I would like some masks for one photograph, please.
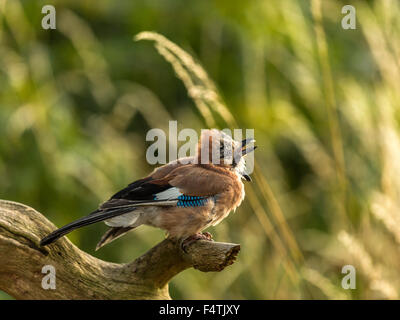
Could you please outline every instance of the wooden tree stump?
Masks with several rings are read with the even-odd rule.
[[[199,240],[189,245],[185,254],[176,242],[166,239],[132,262],[123,264],[110,263],[96,258],[82,251],[74,245],[65,237],[46,247],[39,247],[39,240],[57,228],[41,214],[32,208],[15,202],[0,200],[0,289],[17,299],[170,299],[168,288],[168,282],[178,273],[188,268],[193,267],[203,272],[214,271],[221,271],[227,266],[233,263],[240,249],[240,245],[236,244]],[[45,275],[41,272],[44,265],[53,265],[56,271],[56,289],[43,289],[41,283]]]

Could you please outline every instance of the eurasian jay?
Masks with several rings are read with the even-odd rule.
[[[198,144],[196,156],[178,159],[156,169],[148,176],[134,182],[115,194],[107,201],[101,204],[98,209],[88,215],[69,224],[51,233],[40,241],[40,245],[44,246],[49,244],[75,229],[101,221],[111,228],[103,236],[97,245],[96,250],[125,234],[129,231],[141,225],[148,225],[165,230],[169,238],[180,239],[182,245],[200,238],[210,238],[209,233],[200,233],[209,226],[215,226],[240,205],[245,195],[242,179],[252,181],[245,171],[245,155],[254,150],[255,146],[248,146],[255,139],[245,139],[241,142],[235,141],[221,130],[203,130]]]

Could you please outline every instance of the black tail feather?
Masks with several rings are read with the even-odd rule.
[[[97,251],[98,250],[105,245],[117,239],[125,234],[131,230],[135,228],[135,226],[131,227],[132,226],[128,227],[113,227],[108,230],[102,237],[97,245],[95,250]]]
[[[40,246],[45,246],[52,243],[61,237],[65,235],[78,228],[115,217],[132,211],[135,209],[131,207],[132,208],[119,208],[104,210],[97,210],[93,212],[87,216],[68,224],[57,230],[56,230],[45,237],[40,241]]]

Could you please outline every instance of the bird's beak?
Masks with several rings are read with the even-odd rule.
[[[250,176],[246,174],[242,174],[243,177],[246,181],[251,182],[252,180]]]
[[[241,150],[242,156],[243,156],[253,151],[257,148],[257,146],[247,147],[248,144],[255,142],[255,139],[251,138],[247,139],[242,140],[242,146]]]

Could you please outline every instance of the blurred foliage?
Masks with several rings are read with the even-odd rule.
[[[399,298],[400,241],[399,194],[400,155],[399,106],[400,96],[400,3],[396,0],[362,1],[312,0],[248,1],[144,1],[51,1],[57,11],[57,30],[43,30],[41,9],[48,1],[0,0],[0,197],[32,206],[60,226],[89,213],[116,191],[153,170],[145,161],[146,133],[152,127],[168,130],[168,120],[178,120],[178,129],[193,128],[199,131],[211,124],[220,127],[254,128],[258,147],[253,184],[246,184],[247,199],[238,210],[211,232],[217,240],[241,243],[242,250],[236,263],[221,273],[205,274],[192,269],[179,274],[170,284],[171,297],[185,299],[346,299]],[[141,254],[165,237],[161,230],[142,227],[95,253],[95,245],[106,228],[102,223],[74,231],[67,237],[84,250],[107,261],[128,262]],[[203,88],[215,90],[215,95],[209,100],[193,95],[179,72],[168,63],[167,55],[147,42],[132,42],[133,36],[147,30],[158,32],[188,52],[207,72],[211,80]],[[357,9],[357,30],[343,30],[341,7],[350,2]],[[354,265],[357,271],[357,289],[342,290],[342,266]],[[205,109],[212,115],[208,120]]]

